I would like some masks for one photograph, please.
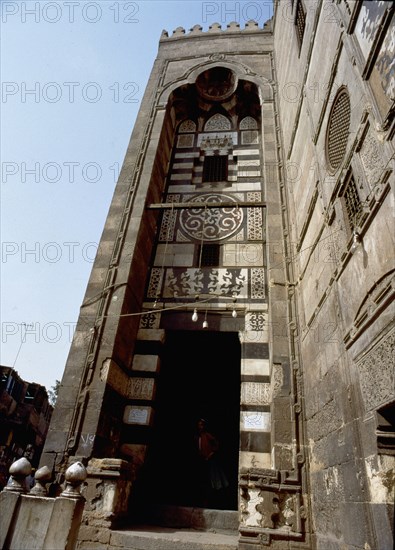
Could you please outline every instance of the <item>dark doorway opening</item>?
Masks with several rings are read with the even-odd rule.
[[[140,502],[168,505],[234,510],[238,509],[238,473],[240,394],[240,363],[241,355],[238,334],[233,332],[185,331],[168,331],[157,387],[154,422],[151,441],[139,482]],[[197,421],[203,417],[207,422],[207,429],[218,439],[219,447],[216,457],[229,485],[215,488],[203,488],[197,467]]]

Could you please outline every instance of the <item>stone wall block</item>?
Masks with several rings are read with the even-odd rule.
[[[19,493],[15,493],[6,491],[2,491],[0,494],[0,548],[4,548],[7,537],[11,534],[13,526],[13,518],[16,512],[17,508],[19,504],[20,497]]]
[[[77,499],[71,498],[59,497],[55,499],[53,508],[47,531],[42,548],[45,550],[73,550],[76,546],[79,529],[81,522],[85,503],[85,499]]]

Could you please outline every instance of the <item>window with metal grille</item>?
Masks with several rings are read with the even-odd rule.
[[[395,455],[395,403],[384,407],[376,411],[376,417],[377,423],[376,430],[378,453],[381,454]]]
[[[203,171],[203,182],[218,182],[227,181],[228,175],[228,155],[215,155],[213,156],[207,156],[204,158]]]
[[[299,48],[301,48],[302,43],[305,29],[306,15],[306,13],[302,3],[301,0],[297,0],[296,9],[295,21],[297,38],[298,40]]]
[[[353,174],[351,173],[343,193],[342,195],[350,229],[353,230],[357,226],[359,218],[362,212],[362,203],[360,199],[356,183]]]
[[[217,244],[204,244],[199,246],[198,252],[199,254],[200,266],[204,267],[215,266],[219,266],[220,252],[220,246]]]
[[[342,88],[337,94],[334,100],[329,117],[326,139],[326,145],[327,161],[332,172],[335,172],[340,166],[344,158],[346,151],[349,132],[351,112],[351,108],[349,96],[346,89]]]

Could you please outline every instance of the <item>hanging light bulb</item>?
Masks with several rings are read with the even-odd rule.
[[[352,244],[350,250],[352,254],[354,254],[358,247],[361,241],[360,238],[359,234],[354,230],[353,235],[353,239]]]
[[[234,304],[232,314],[233,319],[234,318],[238,317],[237,316],[237,312]],[[233,299],[233,303],[236,304],[236,302],[237,298],[235,296]]]
[[[203,323],[203,329],[208,329],[207,313],[207,311],[206,309],[205,316]]]
[[[199,319],[198,318],[197,310],[195,307],[192,317],[192,321],[195,322]]]

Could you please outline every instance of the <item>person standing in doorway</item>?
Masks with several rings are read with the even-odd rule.
[[[198,471],[197,480],[199,488],[200,500],[203,507],[210,506],[217,507],[220,503],[220,496],[229,485],[227,478],[218,460],[219,443],[216,437],[206,429],[206,421],[202,418],[197,421],[197,432],[195,438],[195,445],[198,456]]]

